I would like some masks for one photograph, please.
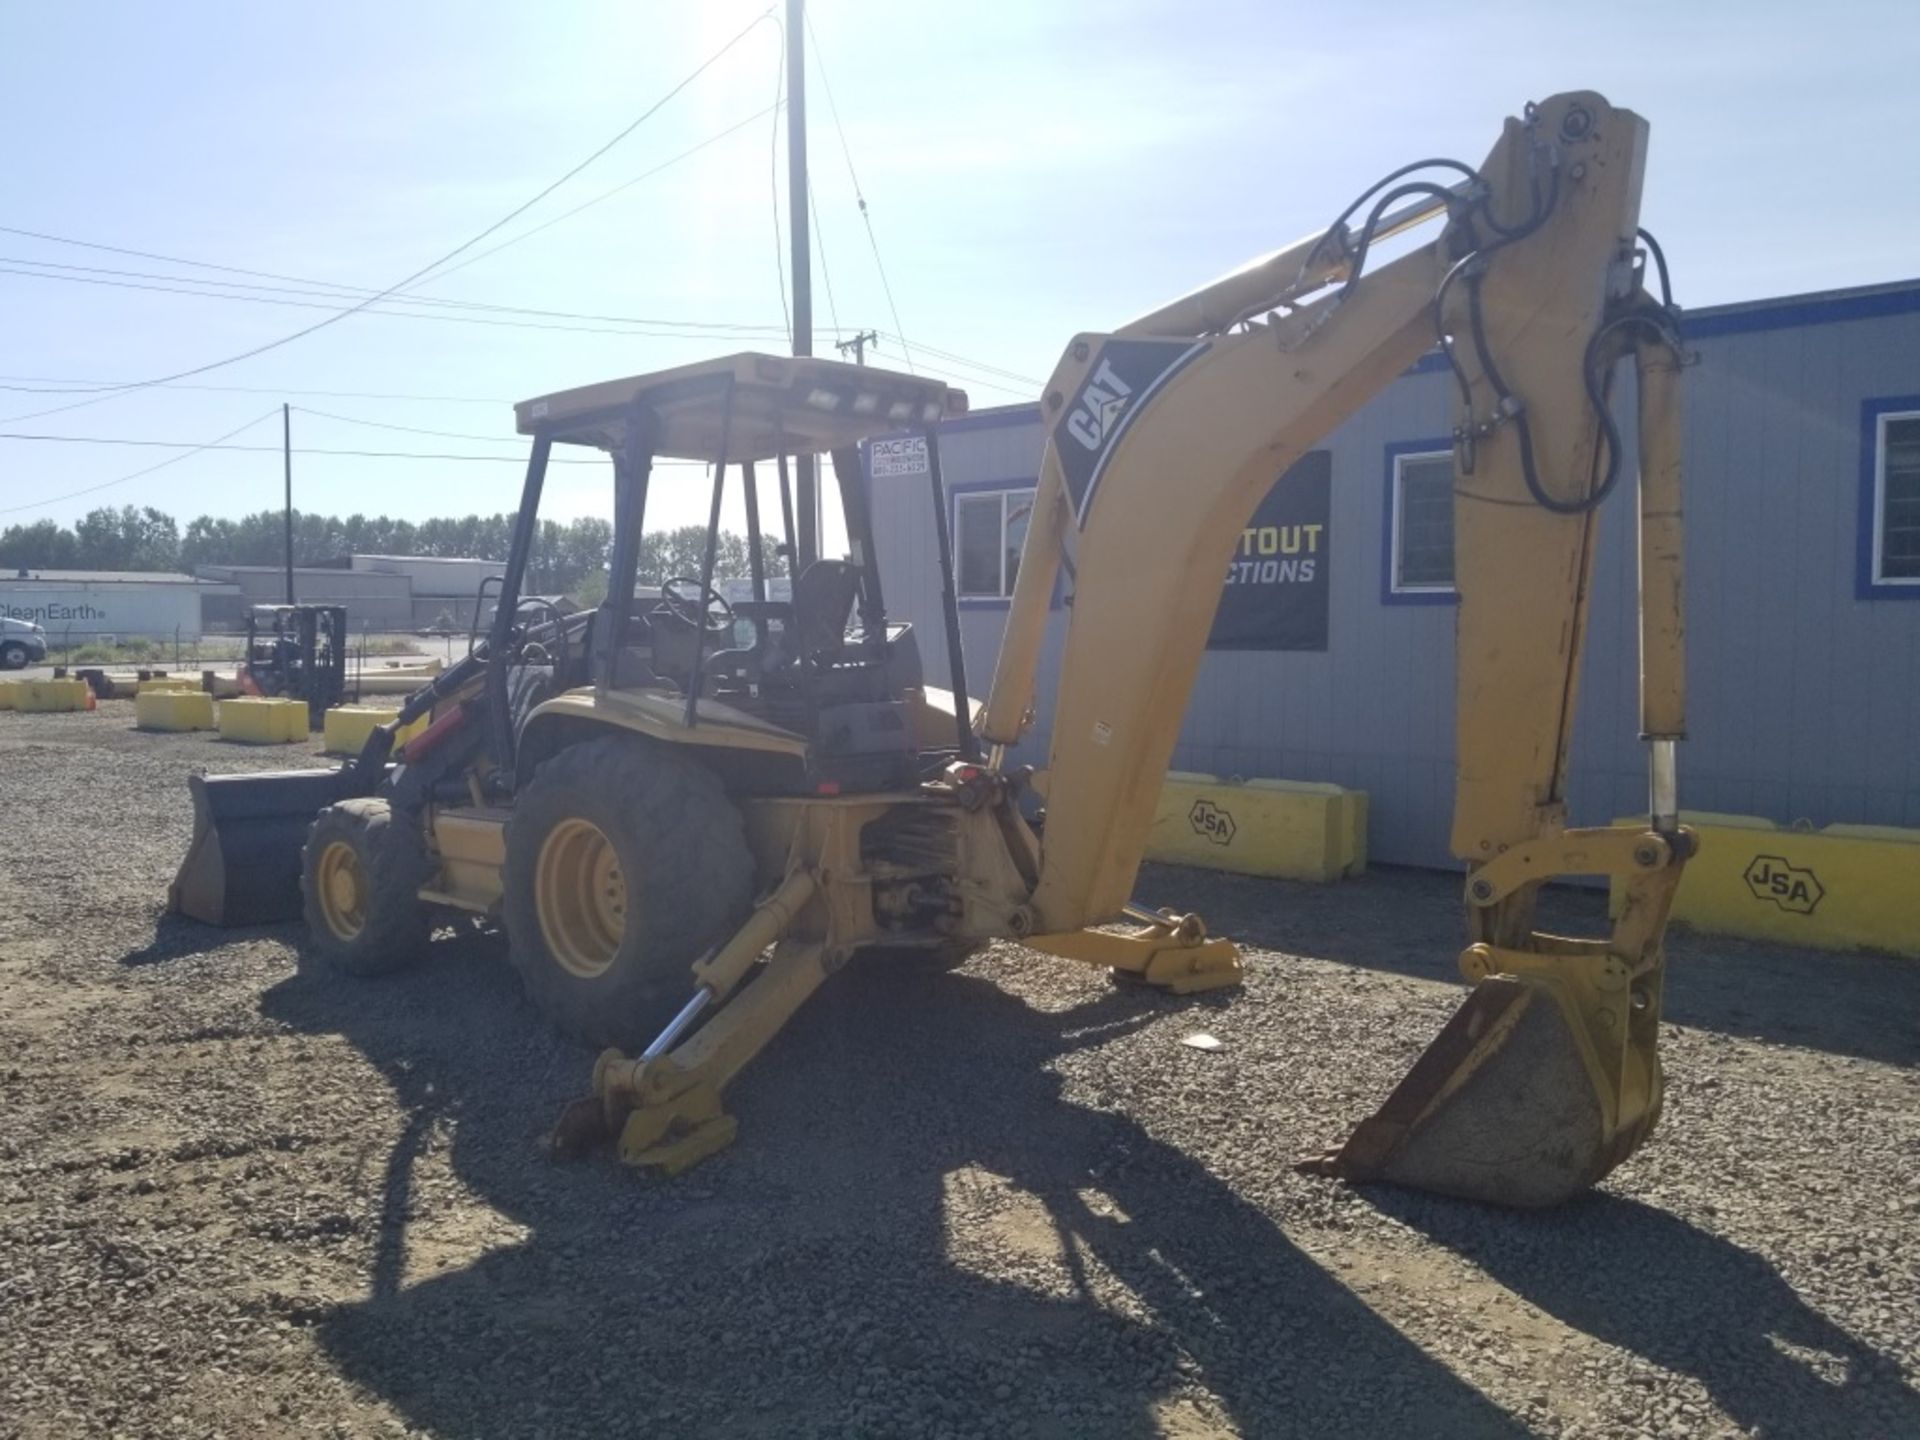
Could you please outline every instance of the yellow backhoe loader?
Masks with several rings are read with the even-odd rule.
[[[1592,93],[1557,95],[1511,120],[1483,165],[1421,161],[1375,185],[1327,229],[1119,329],[1073,339],[1041,399],[1049,434],[997,672],[984,710],[968,701],[939,456],[939,422],[965,410],[965,397],[932,380],[828,362],[750,354],[546,396],[516,408],[533,457],[489,635],[408,703],[398,723],[433,718],[397,751],[391,726],[342,770],[196,781],[200,825],[174,905],[217,922],[303,911],[318,955],[351,972],[385,971],[419,954],[436,913],[500,917],[530,996],[569,1033],[609,1047],[556,1137],[568,1145],[616,1135],[623,1159],[676,1172],[733,1139],[722,1089],[826,978],[863,947],[950,956],[1001,938],[1184,993],[1238,982],[1239,953],[1190,915],[1140,910],[1130,891],[1232,550],[1257,503],[1289,464],[1437,345],[1455,376],[1459,773],[1453,848],[1466,864],[1468,1000],[1373,1118],[1311,1168],[1517,1205],[1550,1205],[1595,1182],[1648,1135],[1662,1101],[1657,1045],[1666,914],[1693,839],[1677,822],[1674,750],[1683,733],[1678,337],[1659,248],[1636,238],[1647,125]],[[1599,506],[1632,463],[1610,408],[1610,377],[1626,356],[1636,361],[1642,684],[1651,798],[1647,825],[1568,829],[1563,796]],[[911,626],[887,620],[856,447],[878,433],[916,428],[926,440],[950,674],[928,685]],[[607,602],[571,616],[521,594],[545,473],[554,446],[597,448],[612,457],[616,524]],[[636,599],[639,544],[654,461],[672,457],[714,466],[703,571]],[[1536,892],[1556,877],[1599,874],[1619,880],[1625,899],[1609,935],[1577,940],[1534,930]],[[848,559],[823,559],[794,527],[790,456],[831,456],[849,534]],[[1048,765],[1036,772],[1006,760],[1033,717],[1041,635],[1063,574],[1070,601]],[[743,469],[753,598],[729,604],[713,583],[726,474]],[[792,592],[774,599],[763,571],[756,466],[777,468]],[[1370,269],[1374,247],[1426,221],[1433,236]],[[1660,269],[1662,300],[1641,284],[1649,252]]]

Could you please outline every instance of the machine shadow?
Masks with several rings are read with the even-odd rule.
[[[1766,1260],[1739,1245],[1635,1200],[1599,1192],[1552,1212],[1502,1212],[1384,1186],[1365,1192],[1376,1207],[1469,1259],[1514,1293],[1576,1330],[1700,1381],[1743,1432],[1788,1435],[1920,1435],[1920,1394],[1905,1383],[1898,1365],[1810,1307]]]
[[[320,1337],[345,1375],[385,1396],[414,1425],[455,1436],[604,1433],[615,1415],[635,1434],[931,1433],[942,1425],[994,1434],[1159,1436],[1185,1376],[1205,1384],[1248,1435],[1522,1435],[1521,1426],[1364,1306],[1206,1168],[1125,1117],[1066,1099],[1049,1061],[1141,1024],[1173,1000],[1119,990],[1063,1013],[1042,1013],[980,976],[859,965],[827,986],[730,1093],[741,1143],[687,1176],[666,1183],[623,1169],[608,1156],[559,1167],[539,1154],[538,1136],[585,1081],[590,1056],[543,1037],[492,940],[469,936],[417,972],[368,988],[305,972],[268,993],[266,1012],[301,1031],[344,1034],[391,1080],[410,1120],[388,1161],[370,1299],[340,1306],[320,1321]],[[526,1232],[455,1270],[410,1266],[409,1251],[436,1223],[411,1176],[421,1141],[448,1120],[456,1177]],[[1104,1271],[1138,1299],[1123,1312],[1093,1298],[1089,1278]]]
[[[1678,923],[1669,930],[1665,1017],[1670,1023],[1900,1065],[1920,1065],[1920,1028],[1910,1018],[1920,1010],[1920,965],[1879,954],[1817,952],[1696,932]],[[1360,877],[1325,886],[1150,864],[1143,868],[1137,892],[1149,902],[1202,913],[1211,931],[1247,945],[1426,979],[1462,983],[1455,963],[1464,933],[1461,881],[1449,873],[1379,866]],[[1556,885],[1542,897],[1541,925],[1568,933],[1604,936],[1607,924],[1605,891]]]
[[[296,932],[287,924],[218,928],[178,914],[163,911],[156,919],[152,936],[145,944],[119,957],[118,963],[123,967],[136,968],[184,959],[255,939],[288,937]]]

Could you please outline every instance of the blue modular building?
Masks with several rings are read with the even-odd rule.
[[[1689,310],[1684,333],[1699,362],[1688,371],[1685,402],[1690,738],[1681,751],[1681,795],[1686,808],[1808,822],[1920,827],[1920,281]],[[1323,601],[1317,647],[1210,650],[1200,669],[1174,762],[1178,769],[1332,782],[1370,792],[1372,858],[1387,862],[1448,867],[1455,735],[1451,517],[1450,379],[1433,356],[1403,376],[1323,442],[1330,469],[1322,531],[1311,536]],[[944,426],[939,440],[959,581],[969,688],[984,696],[993,670],[1044,438],[1037,405],[981,410]],[[1645,750],[1638,740],[1634,512],[1628,485],[1603,508],[1591,627],[1574,739],[1570,808],[1573,823],[1597,823],[1645,809]],[[930,676],[946,673],[930,488],[919,448],[907,437],[868,445],[865,468],[889,611],[916,624]],[[1043,766],[1064,612],[1057,612],[1042,660],[1039,721],[1019,757]],[[1249,553],[1247,578],[1305,555],[1299,526],[1278,528],[1272,554]]]

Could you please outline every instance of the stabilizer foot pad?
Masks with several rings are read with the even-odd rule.
[[[737,1136],[737,1121],[733,1116],[722,1114],[691,1127],[668,1139],[642,1147],[631,1146],[624,1135],[619,1148],[621,1161],[631,1165],[657,1169],[666,1176],[675,1176],[730,1145]]]

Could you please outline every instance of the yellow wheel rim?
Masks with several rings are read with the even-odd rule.
[[[557,824],[543,840],[536,867],[535,896],[537,914],[547,948],[562,968],[578,978],[593,979],[603,975],[612,965],[626,927],[627,890],[616,851],[604,832],[587,820],[572,817]]]
[[[346,841],[336,840],[327,845],[319,859],[316,876],[316,887],[323,918],[330,931],[342,941],[353,941],[366,925],[368,887],[365,873],[356,849]]]

